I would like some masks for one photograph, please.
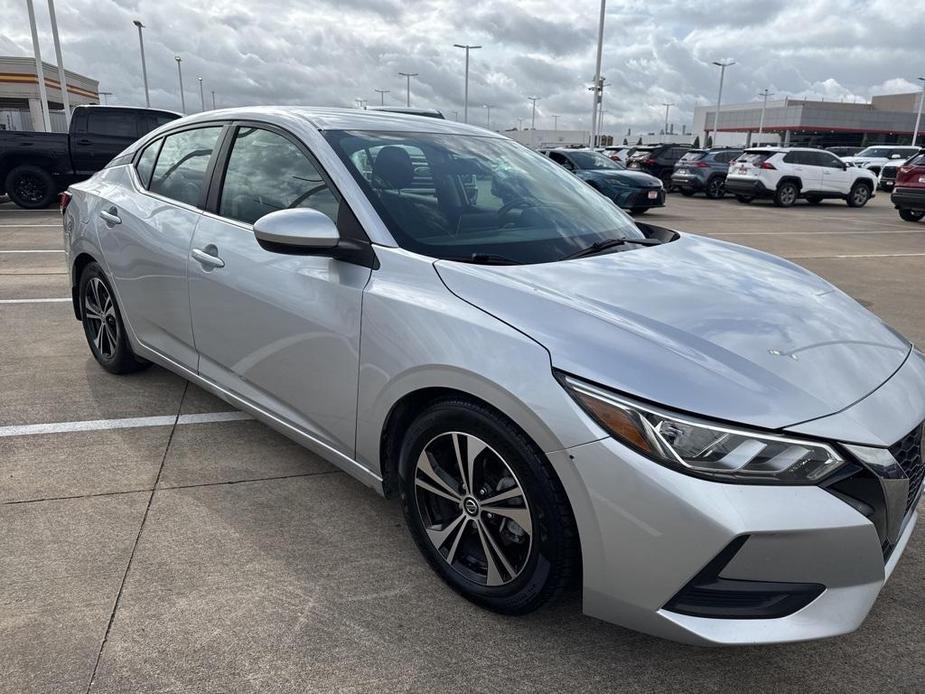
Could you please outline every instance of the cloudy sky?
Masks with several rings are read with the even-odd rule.
[[[111,103],[144,104],[135,18],[146,23],[145,40],[152,105],[180,110],[175,55],[182,56],[187,109],[199,109],[197,75],[203,75],[208,104],[215,89],[218,106],[279,103],[352,106],[359,97],[378,104],[376,89],[388,89],[386,104],[403,105],[405,84],[398,71],[420,73],[412,82],[412,106],[439,108],[449,117],[463,112],[463,53],[454,43],[482,44],[470,64],[470,122],[484,124],[489,103],[493,128],[510,128],[520,117],[529,126],[531,96],[537,96],[537,127],[552,127],[552,114],[559,114],[559,128],[588,128],[599,0],[351,0],[58,0],[56,7],[66,67],[100,80],[101,90],[114,92]],[[765,86],[779,96],[853,100],[917,89],[915,77],[925,72],[925,0],[802,0],[798,2],[767,0],[609,0],[607,9],[603,71],[608,83],[604,107],[607,133],[651,131],[663,123],[665,102],[673,103],[671,122],[690,125],[694,106],[715,102],[719,71],[710,61],[732,58],[738,63],[727,71],[724,101],[753,101]],[[0,0],[0,54],[32,55],[25,0]],[[35,0],[43,59],[55,61],[45,1]]]

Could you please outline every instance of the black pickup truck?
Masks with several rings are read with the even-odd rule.
[[[141,108],[93,105],[74,107],[68,133],[0,131],[0,195],[6,193],[13,202],[23,208],[42,208],[52,203],[58,193],[74,182],[85,179],[104,167],[115,156],[138,138],[158,127],[181,116],[175,112]]]

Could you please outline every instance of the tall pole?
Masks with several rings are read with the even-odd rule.
[[[536,107],[536,103],[539,97],[527,97],[532,103],[531,128],[531,147],[535,148],[536,144],[535,139],[535,129]]]
[[[113,93],[108,91],[100,91],[99,94],[102,98],[102,101],[103,105],[109,104],[108,103],[108,97],[113,95]]]
[[[146,106],[150,108],[150,103],[149,90],[146,66],[143,38],[143,31],[144,26],[140,20],[133,20],[133,23],[138,29],[143,79],[146,103]]]
[[[713,126],[711,141],[711,146],[716,146],[716,139],[719,114],[721,105],[721,101],[724,77],[725,68],[735,64],[735,62],[731,60],[727,61],[714,61],[713,64],[720,67],[721,71],[718,94]]]
[[[919,103],[914,129],[913,131],[912,146],[916,145],[923,108],[923,103],[925,103],[925,77],[919,77],[917,78],[923,82],[923,88],[921,97]]]
[[[465,67],[464,90],[464,122],[468,124],[468,92],[469,70],[469,56],[470,50],[479,49],[481,45],[454,44],[454,47],[465,49]]]
[[[759,124],[758,134],[759,136],[763,134],[763,125],[764,125],[767,102],[769,95],[774,95],[766,88],[758,94],[763,97],[763,101]],[[760,140],[759,142],[756,144],[760,144]]]
[[[61,49],[54,5],[54,0],[48,0],[50,20],[57,62],[59,82],[62,98],[62,103],[66,119],[66,123],[69,123],[71,114],[67,86],[67,82],[63,64],[63,58]]]
[[[600,76],[600,92],[598,100],[598,111],[597,146],[601,145],[603,134],[603,118],[604,114],[603,103],[604,88],[605,82],[605,76]]]
[[[669,112],[671,106],[676,105],[672,103],[664,103],[661,105],[665,106],[665,116],[664,127],[663,131],[666,135],[668,134]]]
[[[39,90],[43,123],[42,131],[50,132],[51,130],[43,65],[37,31],[34,9],[32,0],[26,0],[30,23],[36,68],[36,74]]]
[[[554,120],[554,131],[558,131],[558,121],[559,115],[555,114],[552,116]]]
[[[590,143],[593,148],[596,139],[597,131],[597,115],[599,99],[598,91],[600,87],[603,37],[606,6],[606,0],[601,0],[598,33],[595,74],[594,78],[591,126],[591,138]]]
[[[399,72],[398,75],[406,77],[406,108],[410,108],[410,78],[416,76],[420,73],[411,73]]]
[[[216,108],[216,104],[215,91],[213,90],[211,91],[212,109],[215,110]]]
[[[489,129],[491,128],[491,121],[490,117],[491,115],[491,105],[489,104],[484,104],[484,108],[488,109],[487,110],[486,128]]]
[[[181,111],[184,115],[186,114],[185,99],[183,87],[182,76],[182,71],[181,67],[182,59],[180,56],[174,56],[177,63],[180,94],[181,100]]]
[[[379,93],[381,100],[380,106],[384,106],[384,98],[385,94],[390,93],[390,90],[388,90],[374,89],[375,92]]]
[[[205,105],[204,93],[203,88],[203,76],[196,76],[199,83],[200,88],[201,104],[201,111],[203,112],[206,110]]]

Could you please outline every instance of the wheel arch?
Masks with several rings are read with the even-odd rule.
[[[79,300],[79,292],[80,278],[85,268],[90,264],[97,261],[95,257],[86,252],[81,252],[76,256],[72,265],[71,280],[71,295],[74,312],[78,321],[82,319]]]
[[[792,175],[786,175],[781,177],[777,184],[776,189],[778,189],[785,183],[792,183],[796,185],[798,191],[802,192],[803,188],[802,181],[798,176]]]
[[[6,178],[12,170],[19,166],[24,165],[35,166],[44,170],[50,175],[53,175],[54,161],[52,157],[48,156],[32,154],[11,154],[0,159],[0,184],[5,185]]]

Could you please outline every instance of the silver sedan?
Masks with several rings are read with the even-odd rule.
[[[451,588],[484,607],[512,615],[532,611],[580,578],[585,613],[663,637],[700,644],[743,644],[811,639],[847,633],[860,625],[908,543],[922,489],[925,356],[850,297],[799,266],[757,251],[633,221],[609,200],[544,157],[494,133],[456,123],[407,115],[332,109],[252,108],[209,112],[172,122],[138,141],[92,178],[71,187],[61,200],[75,309],[97,362],[112,373],[128,373],[156,363],[194,382],[305,445],[382,494],[400,497],[411,533],[426,560]]]

